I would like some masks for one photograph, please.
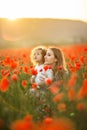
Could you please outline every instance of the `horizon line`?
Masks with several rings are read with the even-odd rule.
[[[58,18],[46,17],[15,17],[17,18],[13,19],[12,20],[23,19],[52,19],[65,20],[77,21],[81,21],[87,23],[87,20],[80,19],[72,18]],[[0,19],[6,19],[11,20],[11,19],[12,18],[4,17],[0,17]]]

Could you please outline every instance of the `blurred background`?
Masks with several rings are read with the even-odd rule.
[[[51,45],[70,44],[87,43],[87,9],[86,4],[87,6],[87,1],[85,0],[59,0],[43,0],[45,1],[37,0],[11,0],[6,1],[4,0],[0,0],[0,48],[23,47],[30,47],[36,45],[47,45]]]
[[[87,43],[87,23],[83,22],[84,21],[70,20],[57,19],[41,18],[43,19],[37,18],[20,18],[16,20],[12,21],[9,20],[5,18],[1,18],[0,21],[0,48],[17,47],[31,47],[35,45],[57,45],[74,44],[83,43],[81,44]]]

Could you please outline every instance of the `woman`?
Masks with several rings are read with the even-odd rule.
[[[52,80],[54,81],[63,80],[66,73],[67,75],[68,73],[68,72],[66,68],[65,59],[62,51],[60,50],[62,49],[56,48],[48,48],[45,56],[45,60],[44,64],[46,65],[50,65],[52,67],[53,73],[53,79]],[[48,76],[49,75],[42,73],[43,74],[39,76],[41,77],[39,77],[42,82],[44,83],[46,78],[48,78]]]

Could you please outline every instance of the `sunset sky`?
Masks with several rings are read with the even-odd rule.
[[[22,18],[56,18],[69,19],[82,20],[87,22],[87,0],[0,0],[0,18],[7,18],[11,19]]]

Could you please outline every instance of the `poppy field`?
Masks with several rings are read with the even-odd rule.
[[[34,88],[36,92],[36,85],[30,83],[30,78],[35,72],[32,64],[30,59],[30,55],[32,48],[10,49],[0,49],[0,130],[86,130],[87,128],[87,74],[87,44],[79,44],[75,45],[72,45],[60,46],[64,53],[69,74],[65,79],[64,81],[53,82],[53,83],[48,79],[45,84],[46,84],[46,88],[50,87],[48,88],[45,94],[41,93],[40,98],[34,94],[29,94],[28,92],[30,88]],[[60,69],[62,68],[57,68]]]

